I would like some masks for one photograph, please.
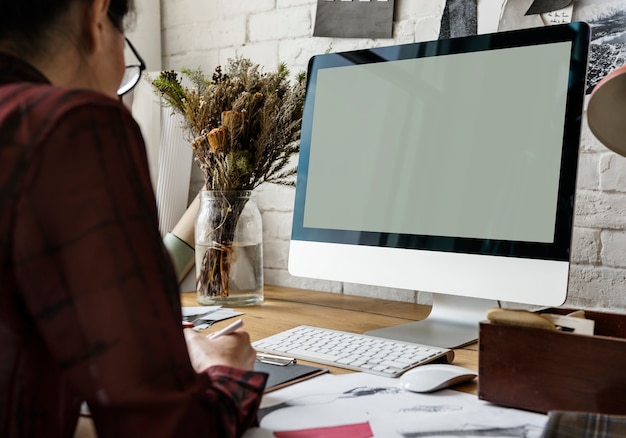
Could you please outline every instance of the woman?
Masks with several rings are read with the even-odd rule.
[[[211,340],[192,331],[182,332],[180,306],[175,275],[159,234],[155,202],[140,130],[116,95],[125,71],[123,23],[134,8],[131,0],[0,0],[0,211],[0,437],[72,437],[82,401],[88,402],[99,437],[239,436],[257,421],[256,415],[267,375],[252,371],[255,355],[247,332],[241,331]]]

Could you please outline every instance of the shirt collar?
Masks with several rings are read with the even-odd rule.
[[[19,82],[29,82],[50,84],[50,81],[39,71],[32,66],[21,59],[12,55],[6,53],[0,52],[0,85]]]

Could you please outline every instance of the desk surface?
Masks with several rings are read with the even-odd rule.
[[[430,311],[430,306],[356,296],[306,290],[266,285],[264,290],[265,300],[261,304],[237,309],[246,313],[242,317],[246,329],[250,334],[252,342],[303,324],[358,333],[424,319]],[[453,364],[477,370],[478,365],[477,342],[456,350]],[[182,306],[197,306],[196,293],[181,293]],[[474,381],[454,388],[461,391],[476,394],[478,384]],[[222,321],[217,323],[207,331],[216,331],[233,321]],[[330,367],[332,373],[346,373],[351,371],[339,368]]]

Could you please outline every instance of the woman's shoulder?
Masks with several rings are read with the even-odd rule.
[[[115,122],[134,126],[136,123],[130,112],[122,102],[95,91],[86,89],[71,89],[42,84],[23,84],[16,87],[9,102],[14,102],[13,113],[18,116],[21,123],[38,127],[30,133],[44,138],[49,135],[50,131],[62,126],[82,123],[88,117],[98,117]],[[5,106],[5,110],[12,111]]]
[[[19,93],[22,101],[25,105],[21,107],[27,111],[35,113],[40,112],[49,115],[60,114],[77,109],[101,108],[106,110],[107,108],[113,111],[124,111],[124,105],[119,101],[94,90],[84,89],[75,89],[58,87],[41,84],[36,85],[24,86]]]

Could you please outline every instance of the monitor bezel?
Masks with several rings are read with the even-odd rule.
[[[589,47],[589,27],[584,23],[576,23],[495,33],[443,40],[413,43],[313,56],[309,62],[307,80],[307,91],[304,106],[292,231],[292,240],[407,249],[561,261],[569,261],[571,253],[571,240],[575,203],[576,181],[580,134]],[[308,172],[317,74],[319,70],[368,63],[383,62],[444,55],[520,47],[571,41],[571,52],[559,181],[554,240],[550,243],[402,234],[304,227],[304,211]]]

